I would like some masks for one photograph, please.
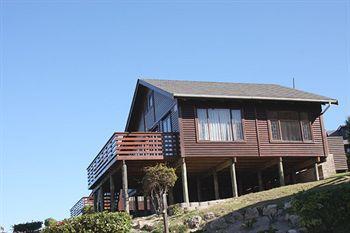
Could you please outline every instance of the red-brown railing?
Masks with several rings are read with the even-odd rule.
[[[92,162],[87,169],[88,175],[88,184],[90,188],[117,160],[161,160],[169,156],[175,156],[179,154],[179,148],[178,133],[173,133],[145,132],[127,133],[121,132],[123,133],[114,133],[104,146],[102,149]]]

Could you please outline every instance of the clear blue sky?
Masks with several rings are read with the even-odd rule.
[[[294,76],[297,88],[339,99],[340,106],[332,106],[325,116],[327,129],[335,129],[350,113],[349,87],[350,83],[350,10],[348,1],[230,1],[213,1],[202,3],[196,1],[171,3],[152,1],[145,5],[136,0],[130,3],[111,1],[96,2],[88,1],[2,1],[1,6],[1,172],[0,224],[7,227],[18,222],[44,219],[50,217],[61,219],[69,215],[68,210],[81,196],[89,194],[87,189],[86,168],[97,152],[113,131],[123,131],[136,81],[140,77],[218,81],[274,83],[290,86]]]

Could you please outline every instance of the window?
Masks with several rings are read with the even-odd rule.
[[[171,118],[170,114],[162,120],[162,132],[172,132],[171,122]]]
[[[271,139],[275,141],[312,141],[311,125],[308,114],[305,112],[297,113],[299,112],[285,111],[278,112],[268,112]]]
[[[197,109],[197,114],[198,122],[197,120],[198,138],[199,140],[214,141],[224,141],[243,140],[243,130],[242,123],[241,110],[219,109],[214,109]]]
[[[153,108],[154,102],[153,92],[150,92],[147,96],[147,101],[146,105],[147,103],[146,108],[147,109],[146,112],[147,112]]]

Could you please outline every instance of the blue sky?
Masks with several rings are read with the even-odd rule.
[[[2,0],[1,5],[1,172],[0,225],[8,226],[19,222],[44,219],[50,217],[61,219],[68,216],[68,210],[81,196],[89,194],[87,189],[86,168],[103,144],[114,131],[123,131],[136,81],[140,77],[218,81],[273,83],[291,86],[294,76],[297,88],[339,99],[340,106],[331,106],[325,117],[326,129],[335,129],[350,113],[349,85],[350,87],[350,1],[204,1],[178,1],[172,2],[151,1],[146,4],[139,1],[124,2],[110,1],[15,1]]]

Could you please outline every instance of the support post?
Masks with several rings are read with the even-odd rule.
[[[291,169],[291,178],[292,184],[296,184],[297,182],[296,177],[296,173],[294,169]]]
[[[170,204],[171,205],[175,203],[174,201],[173,188],[170,188],[168,192],[169,205]]]
[[[128,183],[127,170],[127,166],[124,160],[123,159],[122,172],[122,180],[123,196],[124,208],[125,212],[129,213],[129,204],[128,187]]]
[[[199,202],[200,202],[202,198],[201,197],[201,181],[199,176],[198,175],[196,180],[197,188],[197,198]]]
[[[316,161],[314,165],[315,175],[315,180],[318,181],[320,180],[318,167],[318,163]]]
[[[104,211],[104,194],[102,184],[98,191],[98,211],[100,212]]]
[[[281,158],[280,156],[279,161],[278,167],[279,175],[280,186],[284,186],[285,185],[284,176],[283,163],[282,156]]]
[[[213,178],[214,188],[215,198],[216,200],[220,199],[219,192],[219,186],[217,173],[215,170],[213,173]]]
[[[258,178],[259,191],[263,191],[264,189],[262,176],[262,172],[260,169],[257,174]]]
[[[110,211],[113,212],[116,210],[115,205],[115,189],[114,178],[112,174],[110,176]]]
[[[237,161],[237,160],[235,157],[232,161],[231,165],[230,166],[231,185],[232,189],[232,196],[234,197],[238,197],[237,181],[236,170],[235,164]]]
[[[183,196],[183,200],[188,206],[189,204],[189,199],[188,190],[187,173],[186,163],[184,158],[182,158],[181,168],[182,176],[182,180]]]
[[[94,212],[98,212],[98,195],[96,191],[95,191],[93,195],[94,201],[94,207],[93,205],[94,209]]]

